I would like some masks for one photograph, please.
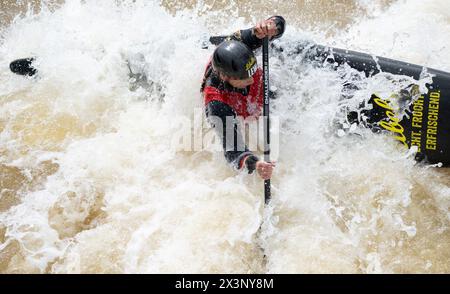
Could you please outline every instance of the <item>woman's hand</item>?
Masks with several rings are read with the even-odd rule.
[[[266,162],[261,160],[256,163],[256,169],[259,175],[262,179],[267,180],[271,178],[273,170],[275,166],[275,162]]]
[[[277,28],[275,22],[272,17],[271,19],[261,21],[257,23],[253,30],[257,38],[262,39],[266,36],[270,38],[277,35],[278,33]]]

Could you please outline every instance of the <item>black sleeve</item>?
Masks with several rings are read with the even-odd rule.
[[[205,110],[208,121],[215,130],[222,142],[226,160],[237,169],[241,168],[240,163],[246,156],[245,164],[247,169],[250,174],[255,170],[256,162],[260,159],[250,151],[248,149],[244,142],[234,110],[228,105],[219,101],[210,101],[207,105]]]
[[[262,46],[263,42],[263,40],[256,37],[253,28],[248,28],[250,29],[241,30],[237,32],[231,36],[231,39],[233,39],[241,41],[247,45],[247,46],[253,50],[254,50]],[[281,16],[274,16],[269,18],[269,19],[274,17],[276,26],[277,26],[278,34],[271,39],[271,40],[279,38],[284,34],[285,28],[285,19]]]

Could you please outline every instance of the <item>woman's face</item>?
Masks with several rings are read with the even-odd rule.
[[[248,86],[252,85],[254,82],[253,76],[246,79],[234,79],[229,77],[225,77],[224,81],[228,82],[229,84],[236,88],[245,88]]]

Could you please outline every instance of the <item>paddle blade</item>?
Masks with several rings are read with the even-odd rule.
[[[34,62],[34,58],[22,58],[24,59],[19,59],[14,61],[10,63],[10,70],[14,73],[20,75],[25,75],[32,76],[36,74],[36,70],[32,65],[33,60]]]

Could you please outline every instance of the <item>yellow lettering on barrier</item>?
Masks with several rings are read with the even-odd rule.
[[[379,124],[382,128],[395,134],[397,134],[394,138],[401,142],[402,144],[408,148],[409,148],[406,137],[404,134],[404,128],[401,126],[400,121],[395,115],[395,114],[392,108],[388,103],[388,102],[382,99],[378,98],[374,98],[374,102],[379,106],[385,109],[386,109],[386,114],[389,119],[390,120],[387,122],[382,120]]]
[[[434,91],[430,93],[430,97],[431,99],[435,99],[439,100],[440,98],[440,91]]]
[[[439,113],[440,93],[438,92],[430,92],[429,97],[430,97],[429,101],[428,110],[428,116],[426,136],[426,150],[437,150],[437,143],[438,125]]]
[[[423,116],[423,111],[424,109],[423,104],[424,100],[424,96],[422,95],[414,102],[413,107],[412,127],[421,129],[422,128]]]
[[[378,98],[374,98],[374,102],[379,106],[388,110],[393,110],[391,106],[389,105],[387,101],[377,97]]]
[[[421,131],[417,132],[413,131],[411,133],[411,146],[417,146],[418,148],[417,152],[421,152]]]
[[[422,127],[421,122],[422,124],[422,118],[414,116],[413,115],[413,119],[412,126],[416,128],[420,128]]]

